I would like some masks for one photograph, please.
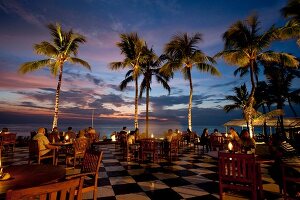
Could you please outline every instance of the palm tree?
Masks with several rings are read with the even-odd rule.
[[[258,32],[260,28],[258,19],[256,15],[252,15],[244,21],[238,21],[231,26],[223,35],[223,40],[225,41],[224,50],[220,52],[215,56],[222,57],[227,63],[231,65],[235,65],[239,67],[249,68],[251,84],[251,91],[247,103],[247,105],[243,111],[245,119],[248,122],[250,135],[252,138],[253,130],[253,119],[255,111],[253,107],[255,100],[254,96],[256,87],[254,74],[256,65],[258,67],[258,61],[275,61],[279,62],[279,59],[282,55],[290,65],[294,64],[291,55],[287,54],[280,53],[276,53],[271,51],[264,51],[271,43],[276,37],[273,26],[268,30],[262,34],[259,34]]]
[[[123,61],[114,62],[110,63],[110,68],[113,70],[117,70],[119,69],[129,67],[132,72],[132,77],[131,77],[135,82],[135,110],[134,127],[138,129],[138,78],[141,73],[141,64],[145,61],[146,57],[146,43],[141,39],[139,37],[137,33],[131,33],[127,34],[120,34],[121,42],[118,42],[117,45],[120,49],[122,55],[123,53],[125,57]],[[122,90],[126,87],[127,83],[124,88],[123,86],[122,88],[122,83],[120,89]],[[131,71],[130,71],[126,74],[131,73]]]
[[[203,72],[209,72],[213,75],[220,76],[220,72],[213,66],[216,62],[213,58],[205,55],[202,51],[197,48],[197,44],[203,39],[200,33],[197,33],[191,36],[186,33],[182,34],[178,34],[172,37],[170,42],[165,45],[164,52],[166,56],[167,62],[162,68],[161,72],[168,74],[172,73],[177,70],[180,70],[183,74],[184,79],[189,81],[190,91],[188,109],[188,127],[192,132],[192,98],[193,92],[192,75],[192,71],[193,65],[199,70]]]
[[[284,17],[289,19],[285,26],[279,29],[279,33],[282,40],[283,39],[296,38],[298,46],[300,46],[300,11],[299,13],[300,7],[300,0],[289,0],[287,5],[281,9],[281,12]]]
[[[226,100],[232,101],[234,103],[232,104],[226,105],[225,104],[224,109],[227,113],[233,110],[237,109],[241,109],[243,111],[247,103],[248,98],[249,96],[249,92],[248,94],[247,88],[245,84],[245,83],[239,87],[234,87],[234,90],[235,96],[231,95],[225,96]]]
[[[275,64],[265,68],[265,74],[268,81],[269,95],[273,102],[275,102],[277,106],[277,109],[283,109],[285,102],[287,101],[290,107],[294,114],[294,116],[298,116],[295,110],[292,105],[292,102],[298,104],[300,103],[300,89],[297,89],[293,91],[291,91],[291,87],[293,79],[297,77],[300,78],[300,74],[299,70],[290,68],[286,68],[283,63],[279,64],[275,63]],[[280,115],[280,123],[282,132],[284,131],[283,122],[283,115]]]
[[[150,94],[152,79],[153,75],[155,77],[158,83],[162,84],[162,86],[168,91],[169,95],[171,90],[168,84],[168,82],[170,77],[160,72],[163,56],[157,58],[156,54],[154,52],[151,48],[148,52],[149,58],[146,63],[145,62],[142,66],[142,72],[144,76],[140,86],[140,98],[141,98],[144,91],[146,90],[146,135],[148,138],[149,126],[149,112]]]
[[[47,57],[46,59],[28,62],[22,64],[19,69],[19,72],[23,74],[33,71],[38,70],[44,67],[49,67],[51,73],[56,77],[58,73],[58,82],[56,91],[54,116],[52,128],[57,127],[58,119],[59,103],[60,87],[61,89],[62,78],[64,63],[69,62],[75,64],[79,64],[88,69],[91,70],[90,65],[85,61],[77,57],[78,52],[79,44],[87,42],[84,36],[77,33],[73,33],[73,30],[67,31],[63,31],[60,24],[49,24],[48,28],[52,36],[51,42],[43,41],[40,43],[34,45],[34,49],[37,54],[43,55]]]

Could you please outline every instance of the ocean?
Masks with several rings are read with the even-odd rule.
[[[50,131],[52,126],[48,124],[31,123],[29,124],[0,124],[0,131],[3,127],[7,127],[11,133],[12,132],[17,133],[17,136],[30,136],[30,131],[36,131],[40,127],[45,127]],[[186,131],[187,127],[188,126],[184,126],[176,124],[151,124],[149,127],[149,133],[154,135],[156,137],[162,137],[167,130],[170,129],[174,130],[177,129],[180,131]],[[104,125],[94,124],[94,127],[99,134],[100,132],[100,138],[106,136],[109,138],[112,132],[122,130],[122,126],[114,124],[110,124]],[[194,125],[192,130],[196,132],[200,137],[204,128],[208,128],[209,132],[212,133],[215,128],[219,130],[219,132],[227,132],[224,126],[217,125],[215,126],[200,126]],[[58,126],[59,131],[67,131],[67,129],[70,125],[77,134],[79,130],[84,129],[92,125],[88,124],[84,125],[85,124],[63,124]],[[144,124],[140,124],[139,129],[141,133],[145,131],[145,128]],[[133,124],[131,125],[125,125],[128,130],[134,130]]]

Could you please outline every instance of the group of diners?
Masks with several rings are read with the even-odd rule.
[[[98,134],[97,134],[95,129],[91,127],[79,131],[77,135],[72,129],[72,127],[68,127],[68,130],[65,132],[59,132],[57,127],[53,128],[52,132],[48,133],[46,128],[40,127],[35,134],[32,139],[33,140],[37,140],[38,142],[40,152],[41,150],[41,155],[42,155],[50,154],[52,149],[58,151],[61,147],[62,146],[56,144],[63,143],[61,144],[66,143],[66,142],[70,144],[76,140],[83,138],[86,138],[90,143],[93,142],[99,138]]]
[[[256,145],[254,139],[250,137],[250,135],[247,129],[242,130],[240,135],[231,127],[228,134],[223,134],[218,131],[218,129],[214,129],[214,130],[210,135],[207,128],[204,129],[201,135],[199,135],[195,132],[192,132],[188,127],[187,131],[182,132],[177,129],[176,128],[174,132],[172,129],[168,129],[164,134],[163,140],[170,143],[173,140],[183,141],[185,144],[189,145],[194,143],[198,143],[206,148],[207,152],[212,150],[211,143],[211,136],[217,136],[227,138],[222,141],[232,142],[234,147],[235,148],[240,150],[247,151],[251,149],[255,149]],[[124,128],[119,132],[114,132],[113,134],[116,138],[116,140],[120,141],[121,145],[128,144],[130,145],[135,143],[135,141],[138,141],[144,138],[148,138],[143,134],[145,133],[140,134],[138,129],[132,131],[128,131],[126,127],[122,127]]]

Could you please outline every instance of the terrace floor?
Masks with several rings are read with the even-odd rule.
[[[199,152],[188,149],[181,151],[179,157],[175,160],[171,162],[162,159],[159,163],[149,163],[141,164],[134,162],[130,162],[124,161],[122,154],[119,149],[115,149],[115,145],[104,145],[99,148],[104,151],[104,157],[102,165],[99,171],[99,177],[98,199],[102,200],[119,199],[132,199],[136,200],[143,199],[170,199],[174,200],[179,199],[219,199],[218,188],[217,159],[208,154],[201,155]],[[279,187],[269,175],[268,172],[272,164],[261,164],[264,194],[264,199],[281,199],[279,192]],[[28,147],[20,147],[15,149],[15,154],[2,155],[2,162],[3,166],[14,165],[27,164],[28,151]],[[228,191],[225,195],[225,199],[250,199],[250,194],[246,193],[242,194]],[[84,196],[87,199],[92,199],[92,193]]]

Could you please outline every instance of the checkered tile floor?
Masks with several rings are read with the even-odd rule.
[[[206,154],[202,155],[196,151],[187,149],[181,151],[179,157],[173,161],[162,160],[158,163],[148,163],[140,164],[136,162],[128,162],[124,160],[121,152],[112,145],[104,145],[99,147],[104,153],[104,157],[102,165],[99,171],[98,192],[98,199],[102,200],[117,199],[132,199],[136,200],[143,199],[203,199],[207,200],[212,199],[219,199],[218,188],[217,159]],[[265,199],[281,199],[278,186],[268,174],[268,170],[271,166],[267,164],[261,164],[263,176],[262,174],[264,193]],[[3,155],[2,160],[3,167],[11,165],[27,164],[28,148],[16,148],[14,154]],[[227,191],[225,195],[225,199],[249,199],[251,194],[245,193],[239,193]],[[86,200],[92,198],[92,193],[84,196]]]

